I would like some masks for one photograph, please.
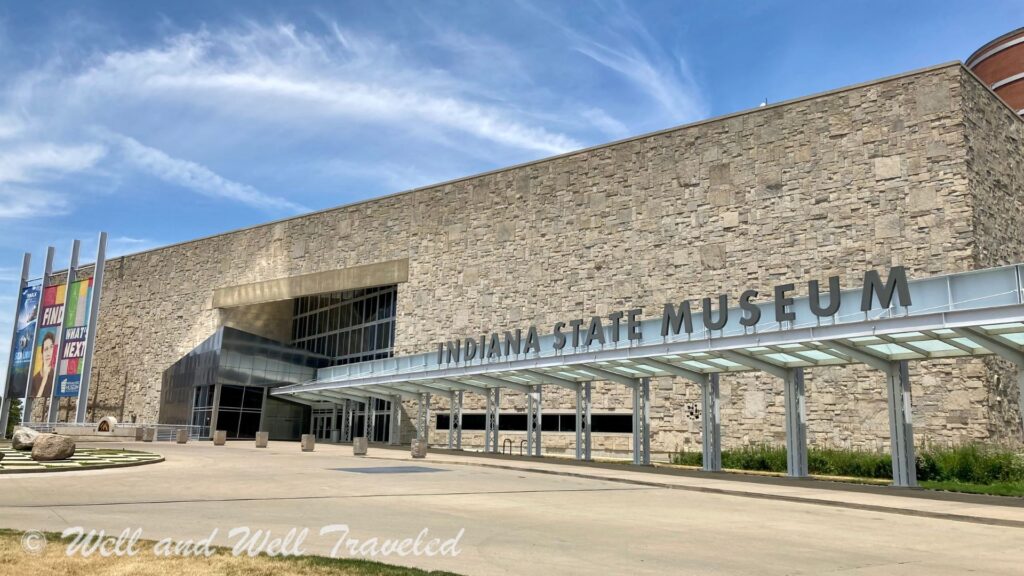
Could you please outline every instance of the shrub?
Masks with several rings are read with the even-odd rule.
[[[917,473],[919,481],[951,481],[981,484],[989,484],[1003,482],[1024,481],[1024,459],[1018,454],[1005,448],[975,444],[967,444],[952,448],[934,448],[921,451],[917,458]]]
[[[15,427],[21,424],[22,418],[22,403],[21,399],[14,399],[11,404],[9,414],[7,428],[4,435],[5,438],[9,438],[13,435],[13,431]]]
[[[924,449],[919,452],[916,464],[918,481],[958,482],[978,484],[989,484],[1011,482],[1024,482],[1024,456],[1005,448],[972,444],[957,447]],[[808,465],[810,474],[886,479],[892,477],[892,463],[889,454],[841,449],[824,449],[810,448],[808,454]],[[786,472],[786,447],[767,444],[760,444],[722,451],[722,468],[776,472]],[[675,464],[700,466],[702,462],[701,452],[681,451],[672,459]]]

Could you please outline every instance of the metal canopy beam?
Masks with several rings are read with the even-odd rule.
[[[824,345],[835,349],[850,357],[852,359],[870,366],[887,374],[891,374],[892,368],[891,361],[861,349],[855,346],[836,341],[830,341]]]
[[[664,372],[690,380],[699,384],[707,383],[708,375],[680,367],[670,363],[651,358],[636,361],[638,365]]]
[[[575,369],[577,370],[589,373],[599,380],[605,380],[618,383],[634,389],[639,384],[639,380],[614,372],[601,368],[595,367],[589,364],[584,364]]]
[[[535,377],[539,379],[541,383],[555,385],[575,391],[580,389],[581,383],[579,382],[556,376],[539,371],[529,370],[524,370],[525,373],[532,377]]]
[[[475,375],[470,377],[470,379],[490,385],[490,386],[507,388],[524,393],[528,393],[532,391],[532,387],[527,385],[498,378],[493,376],[483,375]]]
[[[429,385],[434,384],[456,390],[460,390],[467,391],[483,395],[486,395],[490,392],[488,388],[470,384],[446,378],[434,378],[432,379],[419,381],[425,385]]]
[[[446,398],[451,399],[453,392],[449,390],[445,390],[433,387],[416,382],[405,382],[395,385],[397,386],[403,386],[412,390],[413,392],[408,391],[410,390],[395,389],[395,392],[402,392],[413,397],[411,399],[418,399],[420,394],[424,393],[429,394],[435,394]]]
[[[967,338],[979,344],[996,355],[1015,364],[1020,368],[1024,368],[1024,353],[1016,349],[1009,344],[986,334],[975,328],[955,328],[952,330],[962,337]]]
[[[367,401],[369,397],[367,395],[359,394],[353,394],[342,392],[335,390],[323,390],[318,392],[318,394],[334,398],[338,402],[343,402],[347,400],[362,403]]]
[[[753,369],[765,372],[777,377],[785,379],[790,369],[764,360],[746,355],[733,350],[725,350],[720,353],[721,357],[732,362],[746,366]]]
[[[381,399],[388,400],[397,395],[404,399],[415,399],[417,395],[415,393],[396,387],[399,385],[380,385],[369,387],[365,389],[373,394],[370,395]]]

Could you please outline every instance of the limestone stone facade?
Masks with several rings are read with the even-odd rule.
[[[161,372],[227,321],[258,328],[260,313],[213,307],[215,289],[398,260],[408,260],[408,280],[398,284],[397,354],[428,352],[441,340],[637,307],[659,312],[663,303],[839,274],[845,287],[857,285],[864,270],[903,265],[914,278],[1024,261],[1022,121],[960,64],[951,64],[770,106],[434,186],[111,260],[107,264],[93,377],[96,394],[93,418],[124,411],[125,420],[157,421]],[[913,364],[913,412],[917,443],[954,443],[972,439],[1021,440],[1015,379],[995,360],[951,360]],[[807,370],[808,438],[813,445],[887,450],[889,434],[883,378],[864,366]],[[725,376],[721,378],[724,445],[784,441],[782,384],[767,375]],[[653,452],[699,449],[700,390],[679,378],[653,381]],[[595,393],[595,411],[630,411],[631,396],[623,387],[603,383]],[[545,411],[572,411],[574,398],[550,386],[544,394]],[[597,436],[598,449],[628,450],[628,435]],[[545,446],[572,449],[571,435],[546,434]],[[505,393],[502,410],[525,409],[522,394]],[[483,410],[483,399],[467,393],[465,411]],[[432,411],[446,411],[446,401],[437,399]],[[269,304],[268,316],[287,315]],[[402,419],[407,437],[414,419]],[[467,432],[467,443],[483,441]]]

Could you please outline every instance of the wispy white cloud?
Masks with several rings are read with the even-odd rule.
[[[110,134],[109,138],[118,143],[124,159],[140,170],[164,181],[205,195],[233,200],[262,210],[299,212],[308,211],[307,208],[283,198],[268,195],[249,185],[226,179],[204,166],[195,162],[173,157],[158,149],[145,145],[130,137]]]
[[[265,26],[252,23],[240,30],[203,31],[180,34],[151,49],[113,52],[102,56],[90,68],[68,80],[66,94],[84,104],[112,97],[129,100],[158,99],[168,102],[189,102],[191,106],[215,108],[219,115],[257,117],[263,122],[290,121],[298,117],[326,123],[397,126],[403,123],[429,125],[509,147],[555,154],[578,148],[583,145],[572,137],[524,121],[516,110],[477,100],[467,93],[465,83],[441,73],[405,62],[392,46],[345,31],[333,22],[329,32],[321,35],[300,31],[291,25]]]
[[[559,19],[551,10],[524,0],[520,0],[519,4],[550,24],[566,37],[572,49],[620,76],[659,107],[670,123],[690,122],[706,116],[708,108],[702,97],[701,91],[684,57],[675,50],[658,42],[641,20],[637,18],[626,3],[619,1],[596,4],[602,16],[597,34],[593,27],[585,28],[568,19]]]
[[[0,184],[13,182],[24,183],[33,182],[87,169],[93,166],[106,154],[105,147],[94,144],[71,146],[62,146],[51,143],[30,143],[4,148],[0,154]]]
[[[49,190],[46,185],[66,176],[91,169],[106,155],[105,147],[95,144],[65,146],[52,143],[22,142],[7,142],[0,147],[0,220],[27,219],[38,217],[50,217],[65,213],[70,205],[65,193]]]
[[[581,112],[584,119],[606,134],[613,138],[622,138],[629,135],[629,128],[622,122],[608,114],[604,109],[594,107],[586,109]]]

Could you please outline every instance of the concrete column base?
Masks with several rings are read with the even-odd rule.
[[[366,437],[357,437],[352,440],[353,455],[359,456],[360,455],[366,455],[368,447],[368,442]]]
[[[310,452],[314,451],[315,445],[315,436],[312,434],[303,434],[301,437],[301,452]]]
[[[428,444],[426,440],[418,439],[413,439],[411,446],[411,454],[413,458],[425,458],[427,454],[427,450]]]

